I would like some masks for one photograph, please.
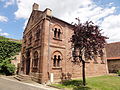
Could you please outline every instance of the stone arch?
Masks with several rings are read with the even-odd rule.
[[[55,24],[55,26],[54,24],[52,28],[55,29],[53,28],[57,28],[61,29],[62,34],[63,33],[63,29],[61,25],[59,24]]]

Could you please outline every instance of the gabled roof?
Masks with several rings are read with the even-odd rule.
[[[39,13],[40,14],[44,12],[37,10],[33,10],[29,18],[24,31],[24,33],[26,29],[30,26],[31,26],[32,23],[29,21],[32,21],[33,23],[32,16],[35,16],[35,13]]]
[[[107,59],[110,59],[108,60],[113,59],[120,59],[120,42],[113,42],[115,43],[110,43],[106,45],[106,49]]]
[[[38,15],[43,14],[44,14],[46,9],[43,11],[37,10],[33,10],[28,20],[25,30],[30,26],[31,26],[31,21],[33,20],[31,20],[33,15],[34,17],[36,12]],[[56,17],[52,16],[49,16],[45,15],[51,19],[53,19],[59,21],[68,25],[69,26],[73,27],[75,26],[71,24]]]

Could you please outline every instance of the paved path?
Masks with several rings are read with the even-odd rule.
[[[32,85],[34,84],[25,83],[13,80],[3,77],[0,77],[0,90],[58,90],[50,87],[48,87],[40,84]]]

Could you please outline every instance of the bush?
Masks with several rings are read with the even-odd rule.
[[[119,77],[120,75],[120,71],[119,69],[117,73],[118,75]]]
[[[13,75],[15,71],[15,65],[11,64],[11,60],[13,59],[9,58],[0,63],[0,73],[6,75]]]

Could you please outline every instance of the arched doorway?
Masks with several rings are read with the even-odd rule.
[[[27,56],[26,61],[26,75],[29,75],[30,71],[30,51],[28,49],[26,52],[26,58]]]

